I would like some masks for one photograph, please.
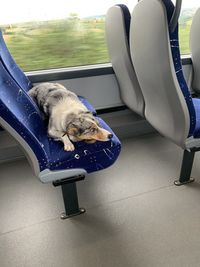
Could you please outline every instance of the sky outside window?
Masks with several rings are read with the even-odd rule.
[[[112,0],[101,0],[97,1],[91,0],[83,0],[85,1],[75,0],[70,1],[68,0],[51,0],[53,1],[45,0],[20,0],[14,1],[4,0],[1,4],[1,9],[0,24],[2,24],[32,21],[46,20],[59,19],[68,17],[70,13],[77,13],[80,18],[97,15],[104,15],[107,11],[110,6],[120,3],[120,1]],[[183,0],[182,8],[189,8],[196,7],[200,6],[199,0]],[[126,0],[121,2],[129,7],[130,11],[131,11],[138,1],[136,0]]]

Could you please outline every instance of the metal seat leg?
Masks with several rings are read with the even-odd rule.
[[[190,151],[184,150],[184,153],[182,163],[180,176],[179,180],[177,180],[173,183],[177,186],[178,186],[194,182],[194,179],[190,177],[192,169],[194,159],[195,151]]]
[[[61,214],[61,219],[64,219],[79,215],[85,212],[86,210],[83,208],[79,208],[78,197],[77,193],[76,182],[72,182],[74,183],[70,183],[61,185],[63,197],[65,209],[65,212]]]
[[[53,184],[55,186],[61,186],[62,190],[62,193],[64,202],[65,212],[61,214],[61,219],[65,219],[73,217],[81,214],[85,212],[86,210],[83,208],[81,208],[79,207],[77,190],[76,186],[76,182],[84,179],[85,177],[84,175],[80,175],[78,176],[72,177],[60,180],[54,181]]]

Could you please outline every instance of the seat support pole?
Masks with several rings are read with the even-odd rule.
[[[79,208],[78,197],[77,193],[76,182],[72,182],[74,183],[65,184],[61,185],[63,198],[64,202],[65,210],[65,212],[61,214],[61,219],[64,219],[79,215],[85,212],[85,209],[83,208]]]
[[[190,151],[186,150],[184,150],[183,158],[182,163],[180,175],[179,180],[177,180],[173,183],[177,186],[180,186],[186,184],[194,182],[194,179],[190,177],[192,169],[195,154],[195,150]]]
[[[84,176],[77,176],[79,177],[74,177],[64,180],[52,182],[54,186],[58,186],[61,185],[62,192],[65,210],[66,211],[61,214],[61,219],[65,219],[73,217],[81,214],[85,212],[86,211],[84,208],[80,208],[79,206],[77,190],[76,186],[76,182],[80,180],[84,179]]]

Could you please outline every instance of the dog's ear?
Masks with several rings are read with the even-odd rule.
[[[64,123],[66,131],[68,130],[68,128],[74,127],[73,124],[77,119],[77,118],[76,114],[72,113],[70,115],[69,113],[65,120],[65,125]]]
[[[93,119],[93,113],[88,110],[89,111],[80,112],[78,115],[77,113],[76,120],[79,120],[80,123],[84,123],[82,122],[86,121],[84,120],[88,118]]]
[[[94,117],[93,119],[94,121],[97,125],[97,126],[101,127],[99,121]]]
[[[78,134],[78,130],[75,126],[75,125],[72,124],[74,123],[70,123],[67,127],[66,131],[67,131],[68,134],[73,136]]]
[[[87,114],[89,114],[93,115],[93,113],[92,112],[88,110],[89,111],[84,112]]]
[[[83,112],[86,114],[91,115],[90,118],[100,127],[99,121],[97,120],[92,112],[88,110],[89,111]]]

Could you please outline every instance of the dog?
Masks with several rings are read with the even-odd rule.
[[[61,140],[64,144],[64,151],[73,151],[75,148],[73,142],[84,141],[88,143],[93,143],[97,141],[106,141],[110,140],[114,135],[101,127],[98,121],[88,109],[81,102],[76,94],[66,88],[62,85],[58,83],[47,83],[42,83],[35,86],[29,90],[28,94],[32,98],[39,108],[45,115],[48,119],[48,135],[56,140]]]

